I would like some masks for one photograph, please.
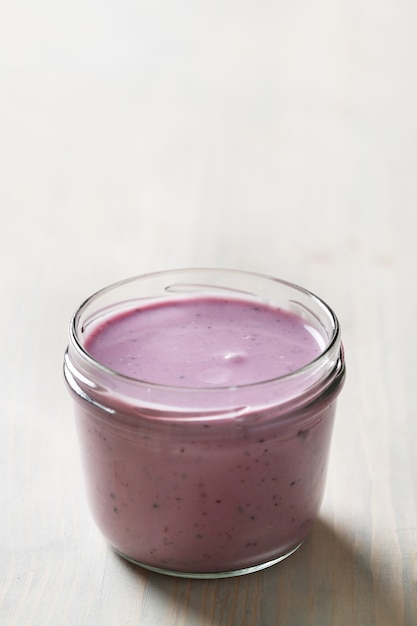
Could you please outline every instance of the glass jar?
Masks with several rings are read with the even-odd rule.
[[[86,300],[72,318],[63,372],[74,401],[74,407],[89,504],[98,527],[115,551],[129,560],[151,570],[184,577],[213,578],[245,574],[273,565],[293,553],[305,539],[318,513],[322,501],[336,401],[346,374],[338,321],[332,310],[318,297],[294,284],[257,274],[221,269],[189,269],[168,271],[131,278],[101,290]],[[134,308],[184,302],[198,298],[216,298],[272,307],[299,317],[320,346],[319,355],[293,372],[247,384],[191,386],[153,383],[123,374],[96,360],[86,347],[87,339],[99,328]]]

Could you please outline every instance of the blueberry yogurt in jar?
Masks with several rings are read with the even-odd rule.
[[[346,375],[338,320],[330,308],[319,298],[301,287],[266,276],[230,270],[191,269],[161,272],[128,279],[97,292],[82,304],[72,318],[64,366],[65,378],[73,399],[89,504],[93,516],[104,537],[119,554],[141,566],[167,574],[200,578],[216,578],[253,572],[281,561],[301,545],[317,516],[323,495],[336,400]]]

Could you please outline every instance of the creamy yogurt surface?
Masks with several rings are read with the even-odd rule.
[[[140,380],[167,385],[199,387],[244,385],[280,377],[298,369],[315,359],[323,351],[316,334],[300,316],[284,310],[248,301],[208,297],[188,300],[177,300],[134,308],[110,318],[101,324],[87,339],[85,348],[97,361],[118,372]]]

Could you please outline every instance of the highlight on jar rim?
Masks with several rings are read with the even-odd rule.
[[[115,552],[145,568],[179,577],[216,578],[250,573],[272,565],[292,554],[304,541],[318,515],[323,495],[337,398],[346,374],[338,318],[324,301],[302,287],[269,276],[235,270],[195,269],[167,271],[133,277],[102,289],[84,301],[72,317],[63,372],[72,398],[89,507],[98,527]]]

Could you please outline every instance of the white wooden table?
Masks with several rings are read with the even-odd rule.
[[[417,4],[410,0],[287,2],[215,0],[211,2],[110,0],[0,1],[0,108],[1,408],[0,623],[9,626],[308,626],[411,626],[417,624],[417,243]],[[262,272],[297,282],[326,299],[341,319],[349,377],[340,398],[325,499],[320,517],[309,540],[293,557],[268,571],[231,580],[189,581],[149,574],[122,561],[109,549],[91,521],[85,500],[70,402],[61,373],[70,315],[86,296],[107,284],[134,274],[185,266],[223,266]]]

